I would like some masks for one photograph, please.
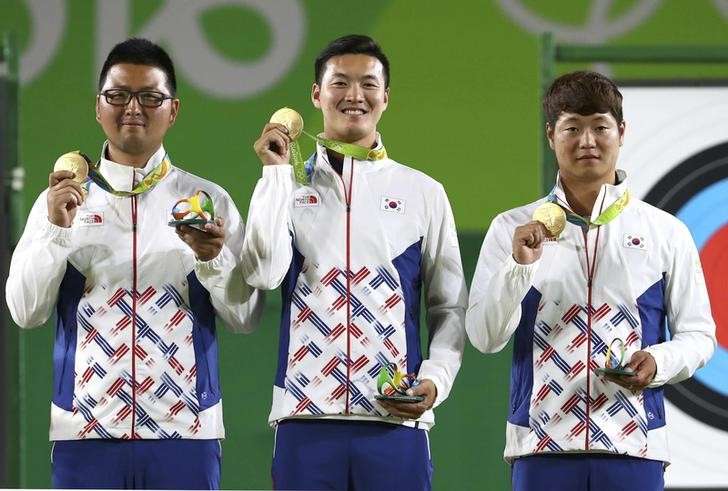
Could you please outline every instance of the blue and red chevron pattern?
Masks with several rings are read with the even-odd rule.
[[[345,414],[348,390],[348,409],[351,414],[383,416],[388,414],[375,403],[376,379],[381,367],[395,362],[402,372],[407,369],[407,359],[404,298],[397,271],[390,265],[358,265],[349,271],[337,266],[308,265],[302,269],[292,295],[290,319],[290,337],[286,370],[284,406],[286,416],[306,415]],[[347,326],[347,303],[350,311],[350,320]],[[347,279],[351,292],[347,293]]]
[[[535,437],[532,452],[556,451],[585,449],[588,434],[588,449],[635,455],[646,455],[647,426],[642,395],[636,395],[602,379],[594,373],[595,369],[604,365],[609,343],[615,338],[621,338],[627,347],[626,359],[641,346],[639,315],[624,305],[613,306],[606,303],[596,306],[573,304],[564,309],[545,309],[546,300],[540,301],[533,334],[533,389],[530,402],[529,426]],[[591,315],[591,329],[589,329],[589,315]],[[587,346],[591,346],[591,353],[587,353]]]
[[[73,417],[82,419],[76,438],[193,438],[200,430],[200,405],[197,392],[197,369],[193,343],[193,314],[181,293],[182,287],[168,284],[158,287],[150,285],[135,293],[121,287],[109,292],[103,285],[87,286],[80,301],[77,313],[78,337],[75,360],[75,382],[73,402]],[[132,381],[132,357],[135,361],[135,376]],[[132,341],[132,323],[135,327],[135,342]],[[132,312],[133,297],[136,304],[136,313]],[[134,433],[132,436],[132,419],[134,419]]]

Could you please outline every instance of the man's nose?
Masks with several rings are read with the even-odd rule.
[[[362,100],[362,95],[363,93],[360,86],[356,83],[352,83],[349,87],[346,94],[346,99],[349,101],[358,101]]]
[[[590,129],[586,129],[582,134],[580,140],[580,147],[585,148],[591,148],[595,146],[595,138],[593,133]]]
[[[138,100],[136,94],[132,94],[130,100],[125,107],[125,113],[130,114],[137,114],[141,113],[141,105]]]

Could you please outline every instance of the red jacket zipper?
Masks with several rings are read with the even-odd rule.
[[[136,328],[137,274],[137,208],[138,210],[137,196],[131,196],[131,212],[133,237],[132,246],[132,290],[131,294],[132,300],[132,371],[131,379],[132,393],[132,412],[131,439],[136,439],[135,424],[136,392],[136,373],[135,369],[136,335]]]
[[[597,226],[594,251],[591,263],[589,257],[588,230],[583,230],[583,234],[585,247],[587,283],[587,341],[586,374],[587,378],[586,385],[586,417],[585,440],[585,449],[587,452],[590,448],[589,433],[591,397],[590,393],[591,367],[591,342],[592,320],[592,300],[593,280],[595,271],[599,240],[601,226]],[[604,198],[600,207],[600,213],[603,208],[604,202]]]
[[[583,231],[585,249],[587,272],[587,349],[586,366],[587,372],[586,402],[586,417],[585,440],[585,450],[589,451],[589,434],[590,412],[590,382],[591,360],[591,331],[592,311],[591,307],[592,301],[592,278],[589,257],[588,236],[587,231]]]
[[[349,272],[351,268],[350,259],[350,237],[351,215],[351,204],[354,168],[354,163],[352,157],[350,171],[348,191],[343,179],[344,165],[342,165],[342,175],[339,176],[344,190],[344,195],[346,206],[346,268],[345,272],[346,282],[346,304],[347,312],[346,335],[347,342],[346,361],[346,392],[345,415],[350,415],[349,398],[350,393],[351,343],[351,333],[350,329],[351,321],[351,302],[350,298],[351,294],[351,278]]]

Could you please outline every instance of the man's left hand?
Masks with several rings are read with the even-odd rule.
[[[223,247],[225,235],[224,222],[223,218],[219,217],[214,220],[214,223],[208,223],[204,225],[204,231],[188,225],[181,225],[175,228],[177,235],[194,251],[197,258],[201,261],[208,261],[214,259],[219,254]]]
[[[428,379],[422,379],[419,384],[407,390],[407,395],[422,395],[426,397],[422,402],[416,403],[393,402],[387,401],[378,401],[381,406],[388,411],[391,415],[405,419],[417,420],[422,414],[433,406],[437,395],[437,389],[434,383]]]
[[[606,375],[609,380],[634,392],[637,392],[642,390],[651,383],[655,376],[657,368],[656,363],[652,355],[645,351],[636,351],[632,356],[629,363],[625,365],[636,373],[631,376]]]

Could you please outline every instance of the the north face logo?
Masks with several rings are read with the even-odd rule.
[[[90,212],[78,216],[78,226],[97,226],[102,225],[104,221],[103,212]]]
[[[310,207],[319,205],[319,199],[317,195],[313,194],[303,194],[305,195],[296,196],[294,202],[294,207]]]

